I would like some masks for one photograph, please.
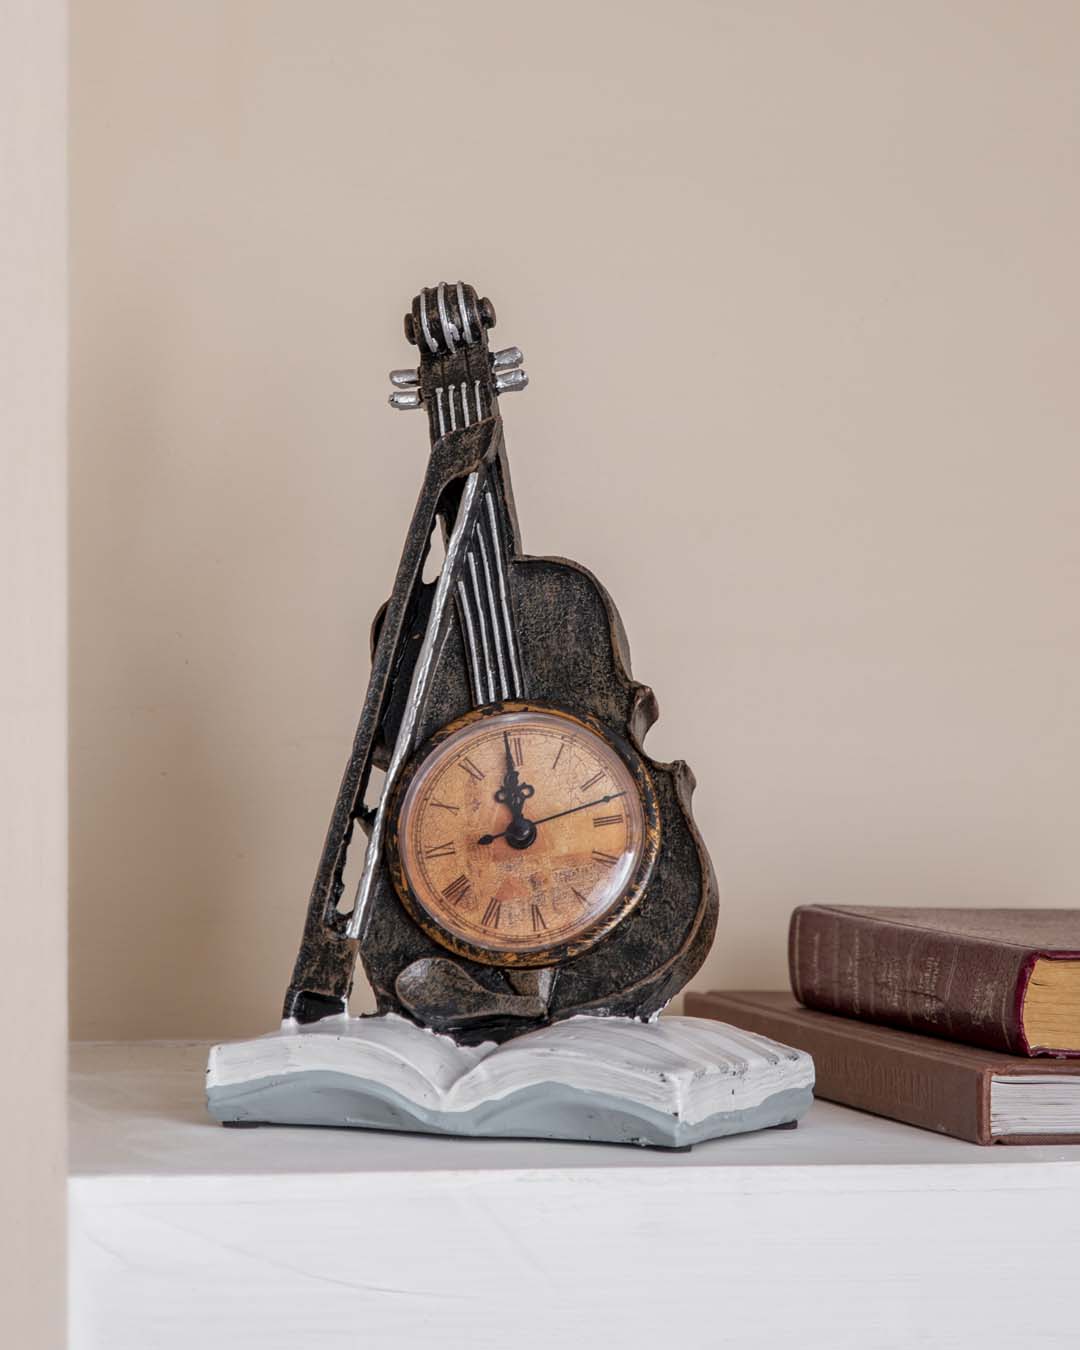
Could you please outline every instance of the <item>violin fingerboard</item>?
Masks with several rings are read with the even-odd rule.
[[[484,487],[482,508],[466,558],[465,574],[457,586],[458,610],[469,668],[474,707],[500,700],[521,698],[524,694],[517,640],[511,609],[507,562],[494,493],[490,484]]]

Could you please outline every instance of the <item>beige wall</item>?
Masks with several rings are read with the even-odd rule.
[[[500,308],[499,340],[523,345],[533,387],[504,408],[526,546],[585,561],[621,605],[640,677],[655,686],[662,711],[649,751],[689,759],[699,779],[696,809],[723,883],[721,932],[697,986],[782,984],[787,915],[797,901],[1065,904],[1077,901],[1080,781],[1080,265],[1080,8],[1070,3],[551,3],[82,3],[75,5],[74,151],[73,776],[73,1013],[79,1036],[227,1035],[271,1027],[291,967],[309,884],[365,685],[367,620],[387,590],[427,445],[422,421],[387,410],[385,371],[408,360],[399,318],[420,283],[473,279]]]
[[[64,1341],[65,1113],[67,856],[66,763],[66,159],[66,6],[59,0],[0,0],[0,635],[0,951],[0,1024],[4,1029],[0,1089],[0,1344],[13,1350],[59,1350]]]

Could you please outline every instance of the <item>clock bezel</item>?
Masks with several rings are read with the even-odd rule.
[[[486,704],[455,719],[434,733],[410,758],[396,786],[391,804],[387,849],[388,868],[396,893],[408,914],[427,936],[455,955],[490,966],[523,969],[563,965],[596,946],[639,906],[645,894],[660,850],[661,832],[659,803],[654,783],[640,752],[596,718],[552,704],[530,700],[507,700]],[[399,828],[401,810],[412,779],[440,745],[465,727],[505,714],[542,714],[560,718],[598,737],[621,759],[634,781],[643,815],[642,853],[631,879],[615,901],[570,940],[529,951],[506,951],[483,947],[445,929],[410,887],[401,854]]]

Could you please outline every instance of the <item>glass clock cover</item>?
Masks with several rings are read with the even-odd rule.
[[[578,951],[596,940],[632,906],[656,846],[648,820],[656,820],[642,766],[633,771],[613,744],[580,721],[562,714],[529,710],[470,718],[438,743],[420,764],[404,795],[397,824],[398,885],[415,916],[443,945],[495,964],[540,964],[547,955]]]

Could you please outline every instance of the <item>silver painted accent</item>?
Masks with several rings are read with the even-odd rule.
[[[390,372],[389,377],[391,384],[399,388],[413,388],[418,386],[420,382],[419,370],[415,369],[397,369]]]
[[[474,390],[477,415],[477,421],[481,420],[483,416],[481,396],[481,384],[479,379],[475,381]]]
[[[457,416],[454,396],[456,387],[452,385],[447,388],[450,416],[450,430],[454,432],[457,428]]]
[[[522,350],[514,346],[494,352],[491,358],[493,371],[509,370],[520,366],[524,360]]]
[[[461,393],[463,412],[463,426],[468,427],[471,423],[468,398],[468,388],[466,382],[461,382]]]
[[[377,865],[382,854],[386,833],[386,820],[389,803],[402,768],[411,753],[419,714],[435,665],[436,649],[447,604],[457,577],[468,541],[475,529],[481,502],[479,471],[473,471],[466,480],[460,506],[446,549],[446,554],[436,587],[424,636],[413,672],[408,695],[378,804],[374,814],[353,909],[346,926],[347,937],[354,939],[359,937],[371,899]]]
[[[426,305],[428,291],[422,288],[419,298],[419,309],[423,336],[432,354],[437,354],[439,349],[438,345],[431,332],[427,315]]]
[[[515,634],[512,622],[508,597],[508,586],[505,571],[505,558],[494,500],[490,492],[485,492],[485,501],[496,560],[496,572],[500,597],[502,615],[513,684],[512,694],[516,697],[522,697],[524,693],[516,652]]]
[[[446,430],[443,402],[444,389],[441,386],[436,389],[437,412],[439,427],[440,437],[445,436]]]
[[[474,340],[469,319],[463,288],[463,284],[459,281],[456,286],[456,290],[464,334],[464,343],[471,346]]]
[[[437,289],[437,303],[441,325],[449,352],[453,353],[456,349],[456,343],[459,338],[458,330],[451,322],[446,305],[445,293],[446,289],[445,283],[440,283]]]
[[[477,648],[475,629],[467,588],[463,580],[459,580],[457,586],[459,606],[464,620],[465,634],[475,706],[481,706],[486,701],[480,679],[479,653]]]
[[[495,701],[496,695],[494,672],[491,663],[491,657],[486,622],[477,571],[475,555],[471,550],[466,557],[472,585],[472,592],[476,605],[484,662],[484,673],[486,680],[481,680],[482,685],[486,683],[489,701]]]
[[[421,404],[421,394],[415,390],[393,392],[388,399],[389,405],[398,410],[417,409]]]
[[[500,394],[522,390],[528,385],[528,376],[524,371],[515,369],[496,376],[494,383],[496,392]]]
[[[475,539],[478,544],[483,572],[494,645],[499,676],[499,693],[502,698],[508,698],[511,692],[507,683],[506,670],[503,653],[503,644],[491,573],[491,569],[482,520],[477,523]]]

